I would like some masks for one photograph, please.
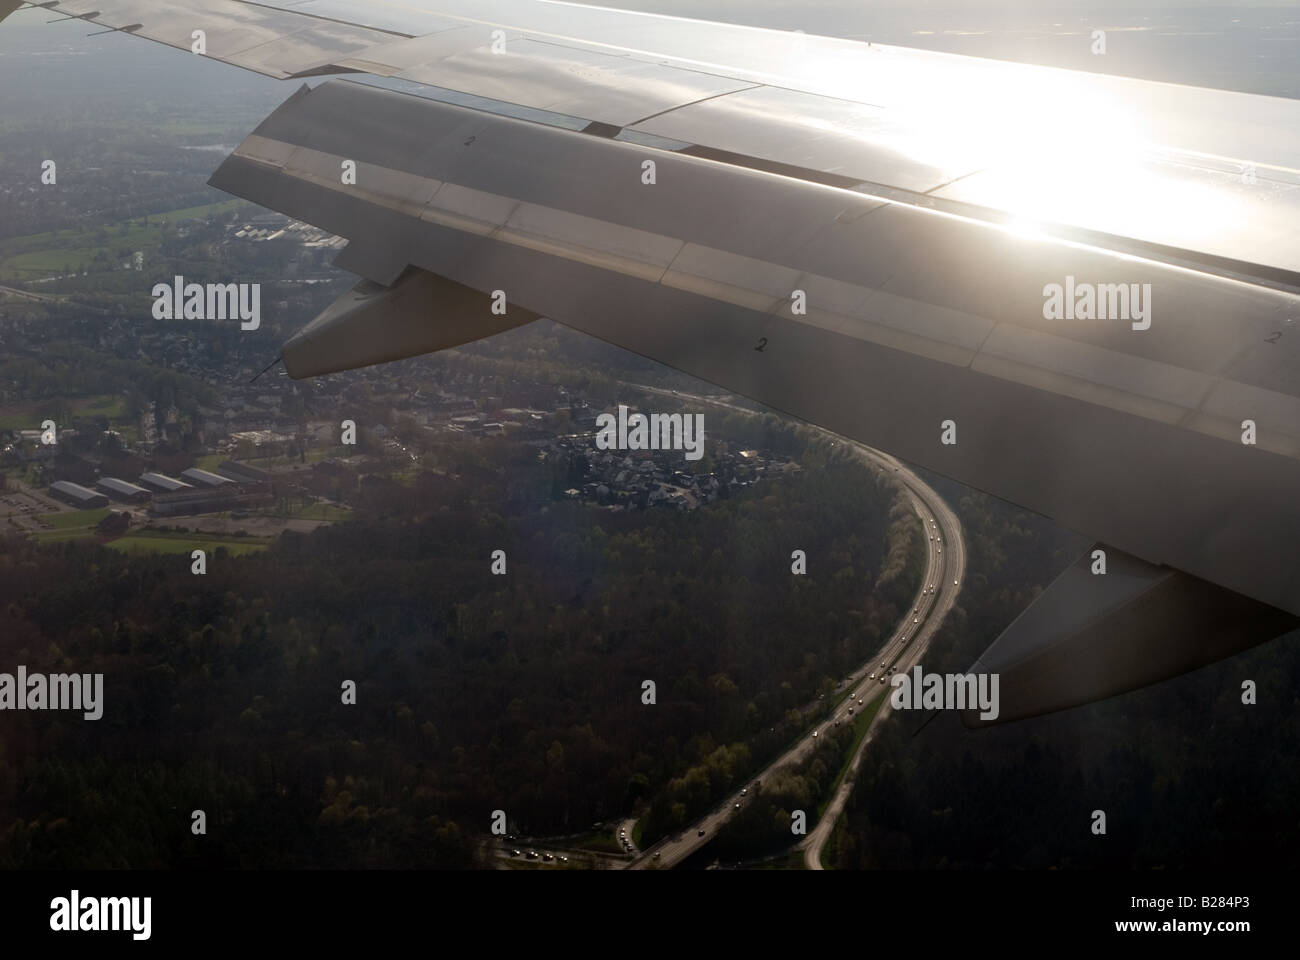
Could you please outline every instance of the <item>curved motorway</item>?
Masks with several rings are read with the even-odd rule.
[[[957,599],[965,573],[965,549],[959,520],[939,495],[906,467],[887,454],[824,430],[820,431],[855,450],[862,459],[893,475],[910,498],[926,533],[927,561],[921,588],[898,628],[879,650],[853,674],[857,678],[850,695],[855,706],[859,697],[867,710],[872,699],[893,689],[879,680],[881,661],[903,673],[918,663]],[[673,868],[709,842],[745,800],[751,780],[699,821],[647,848],[623,869]],[[804,850],[806,867],[821,870],[820,855],[851,792],[861,762],[878,726],[891,710],[888,700],[882,705],[852,759],[850,766],[816,827],[797,846]],[[799,762],[809,755],[816,743],[815,733],[827,727],[828,721],[820,718],[793,747],[784,752],[752,779],[760,781],[782,767]],[[648,392],[708,403],[751,415],[760,415],[751,410],[716,399],[630,384]],[[848,719],[837,705],[835,718]],[[849,697],[840,706],[849,706]]]

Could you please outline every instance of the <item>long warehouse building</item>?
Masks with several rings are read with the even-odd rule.
[[[114,477],[102,477],[96,483],[96,487],[99,491],[120,502],[135,503],[146,503],[151,499],[152,493],[144,487]]]
[[[142,485],[156,492],[171,493],[192,489],[192,485],[183,481],[155,472],[146,472],[141,474],[139,480]]]
[[[100,508],[109,506],[109,500],[105,495],[68,481],[56,481],[48,487],[50,496],[72,506],[84,509]]]

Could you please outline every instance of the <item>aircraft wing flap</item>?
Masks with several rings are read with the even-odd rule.
[[[1173,569],[1158,567],[1099,544],[1080,558],[1057,579],[981,655],[968,673],[998,675],[999,715],[982,719],[978,709],[965,709],[961,716],[966,726],[977,727],[1040,715],[1129,691],[1203,667],[1300,626],[1300,618]]]
[[[1278,348],[1266,334],[1298,302],[1294,295],[1000,229],[994,225],[813,183],[476,111],[355,83],[333,81],[290,98],[214,174],[212,185],[310,222],[351,241],[338,264],[388,287],[410,266],[479,292],[504,291],[511,308],[546,316],[1027,507],[1149,562],[1167,564],[1283,609],[1299,612],[1300,574],[1259,542],[1290,543],[1300,534],[1292,503],[1300,475],[1300,403],[1283,367],[1238,383],[1225,372]],[[1130,319],[1044,318],[1043,285],[1068,273],[1150,283],[1157,306],[1149,329],[1135,330]],[[659,162],[657,185],[641,183],[641,161],[652,154]],[[357,159],[357,183],[344,183],[336,171],[347,156]],[[958,443],[941,442],[942,423],[959,424]],[[1255,422],[1256,443],[1240,442],[1245,419]],[[805,312],[791,309],[797,289],[808,297]]]

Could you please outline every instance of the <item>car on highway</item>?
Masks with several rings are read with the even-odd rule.
[[[532,860],[538,859],[538,854],[534,851],[530,851],[527,853],[526,858]]]
[[[508,853],[512,857],[517,857],[521,855],[521,852],[517,849],[513,849]]]
[[[741,806],[739,802],[734,803],[734,810],[739,810]]]
[[[706,831],[702,828],[701,827],[698,831],[697,836],[702,837],[704,836],[705,832]]]
[[[558,861],[564,863],[569,863],[569,858],[564,855],[560,855],[556,857]]]
[[[876,673],[872,672],[869,677],[869,681],[870,680],[874,681],[876,678]]]
[[[815,738],[818,736],[818,732],[814,730],[812,735],[814,739]]]
[[[747,788],[742,788],[742,792],[741,793],[742,797],[747,795]]]
[[[546,862],[550,862],[555,859],[553,855],[547,851],[542,854],[542,860]]]
[[[918,623],[919,622],[919,618],[914,617],[914,621],[913,619],[914,624]]]
[[[657,852],[653,855],[653,859],[659,860],[661,856],[661,852]]]
[[[881,678],[880,679],[880,684],[884,685],[887,681],[887,676],[882,674]]]

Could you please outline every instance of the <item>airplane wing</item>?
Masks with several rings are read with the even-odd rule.
[[[359,286],[292,338],[282,354],[291,377],[306,377],[438,350],[545,316],[1038,512],[1103,544],[1114,572],[1068,571],[990,647],[977,666],[1002,672],[1002,720],[1060,709],[1177,675],[1300,625],[1300,508],[1300,102],[543,0],[282,0],[50,0],[48,10],[284,79],[350,74],[403,80],[409,93],[348,79],[301,87],[218,168],[213,185],[347,238],[337,265],[359,276]]]

